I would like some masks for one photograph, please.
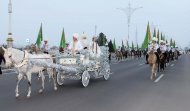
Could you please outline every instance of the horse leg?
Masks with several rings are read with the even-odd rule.
[[[154,72],[154,78],[156,78],[157,74],[157,67],[155,63],[154,66],[155,64],[154,69],[155,67]]]
[[[45,77],[43,71],[39,71],[39,73],[41,76],[42,85],[39,91],[40,94],[43,93],[44,87],[44,83]]]
[[[160,62],[156,63],[158,64],[157,67],[157,72],[160,72]]]
[[[150,79],[153,80],[154,70],[154,65],[151,65],[151,74]]]
[[[28,83],[29,87],[28,91],[27,98],[30,98],[31,92],[31,72],[28,72],[27,75]]]
[[[19,73],[17,76],[17,83],[15,91],[16,95],[15,95],[17,99],[19,96],[19,84],[23,77],[23,75]]]
[[[54,86],[54,90],[57,91],[56,76],[56,73],[54,73],[55,71],[55,69],[49,68],[47,70],[48,74],[52,77]]]

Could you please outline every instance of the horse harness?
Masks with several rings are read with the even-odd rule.
[[[14,61],[12,61],[15,65],[15,67],[19,68],[27,64],[28,61],[27,56],[27,52],[26,51],[22,51],[24,52],[24,56],[22,60],[17,66],[16,62],[15,64]]]

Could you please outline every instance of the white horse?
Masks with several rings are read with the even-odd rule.
[[[3,48],[3,49],[5,52],[4,56],[6,61],[6,67],[10,67],[14,65],[18,73],[17,78],[17,83],[15,92],[16,94],[16,98],[20,97],[19,96],[19,89],[18,91],[20,81],[25,77],[27,78],[29,87],[28,91],[27,98],[29,98],[31,94],[31,77],[33,73],[39,73],[39,76],[41,76],[42,82],[42,86],[39,91],[39,93],[42,93],[44,89],[44,83],[45,77],[43,71],[46,70],[49,75],[49,77],[52,77],[53,79],[54,86],[54,90],[57,90],[56,81],[56,77],[54,73],[53,74],[54,70],[55,69],[43,67],[42,66],[38,66],[30,64],[29,60],[32,59],[36,60],[37,61],[45,61],[49,63],[53,63],[53,60],[51,56],[47,54],[43,54],[33,55],[26,52],[28,51],[21,51],[17,49],[12,48],[8,48],[8,49]]]

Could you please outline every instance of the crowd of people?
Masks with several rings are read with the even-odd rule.
[[[66,44],[66,48],[61,48],[60,46],[59,51],[59,52],[64,53],[62,52],[66,52],[66,51],[71,53],[73,55],[78,54],[83,50],[89,50],[91,56],[99,58],[98,57],[100,56],[101,52],[100,48],[97,42],[97,37],[93,37],[91,42],[90,43],[87,39],[87,35],[83,34],[79,37],[80,36],[76,33],[74,34],[73,35],[72,42],[70,44]],[[42,48],[41,48],[44,53],[48,54],[49,47],[48,42],[49,41],[45,40],[43,45]]]

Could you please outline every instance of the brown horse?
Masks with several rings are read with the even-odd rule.
[[[117,51],[115,52],[116,56],[116,59],[119,61],[123,60],[123,55],[121,51]]]
[[[157,69],[158,67],[157,60],[157,56],[155,55],[153,50],[149,52],[149,54],[148,61],[151,67],[151,74],[150,79],[152,80],[156,78]]]

